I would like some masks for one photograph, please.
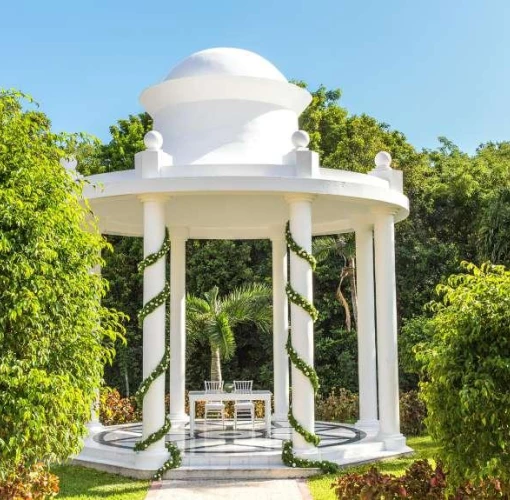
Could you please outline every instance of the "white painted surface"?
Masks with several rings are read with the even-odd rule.
[[[282,226],[275,229],[272,239],[272,270],[273,292],[273,358],[274,380],[274,410],[273,421],[284,422],[288,421],[289,398],[289,361],[285,346],[287,340],[289,323],[288,318],[288,302],[285,290],[287,279],[287,247],[285,237],[285,228]]]
[[[143,324],[143,378],[148,377],[161,360],[165,349],[165,304],[163,304],[145,318]],[[144,258],[160,249],[165,237],[165,220],[164,199],[146,196],[143,200],[144,212]],[[143,438],[145,439],[164,425],[165,419],[165,406],[164,402],[165,390],[165,375],[161,374],[153,383],[145,396],[143,403]],[[144,270],[143,293],[143,300],[145,304],[163,290],[165,283],[165,258],[163,257],[153,265],[148,267]],[[164,439],[160,439],[141,454],[146,454],[150,452],[165,452]]]
[[[392,212],[382,211],[375,215],[374,237],[375,241],[375,261],[377,337],[379,404],[380,439],[384,441],[388,450],[395,449],[405,445],[405,439],[400,433],[399,402],[398,360],[397,337],[396,286],[395,277],[394,221]]]
[[[292,386],[292,405],[294,417],[308,432],[314,432],[315,422],[314,408],[315,404],[314,392],[309,380],[291,362]],[[290,228],[294,241],[311,254],[312,235],[311,228],[313,196],[288,196]],[[291,332],[292,344],[297,353],[305,362],[313,367],[314,347],[314,336],[313,321],[307,312],[295,304],[291,302]],[[313,277],[311,267],[309,263],[290,251],[290,282],[293,289],[310,302],[313,303]],[[303,454],[314,450],[314,446],[306,442],[300,434],[293,430],[292,435],[293,446],[296,454]]]
[[[171,243],[170,262],[170,286],[171,290],[170,311],[170,392],[171,396],[170,403],[170,418],[173,428],[181,428],[189,418],[185,412],[185,378],[186,332],[186,244],[188,233],[186,228],[179,228],[171,227],[170,232]]]
[[[263,78],[285,82],[288,82],[284,75],[272,64],[268,60],[253,52],[243,49],[228,47],[217,47],[203,50],[195,53],[185,59],[176,65],[170,72],[165,80],[185,78],[224,75]]]
[[[289,83],[281,73],[268,61],[257,54],[244,50],[229,48],[215,48],[193,54],[175,67],[164,82],[146,89],[141,96],[141,103],[154,119],[154,128],[162,134],[164,141],[163,150],[172,155],[176,164],[204,164],[229,163],[241,168],[242,163],[282,163],[283,157],[293,149],[291,137],[298,127],[297,117],[311,101],[311,96],[306,90]]]
[[[355,234],[356,242],[356,270],[358,301],[357,335],[358,339],[358,366],[360,418],[356,424],[357,429],[378,429],[377,392],[376,356],[376,337],[375,333],[374,282],[373,225],[363,223],[357,225]]]

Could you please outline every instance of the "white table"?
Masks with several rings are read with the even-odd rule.
[[[207,393],[204,391],[189,391],[190,415],[190,436],[193,437],[195,432],[195,425],[196,403],[198,401],[240,401],[238,400],[247,401],[263,400],[265,403],[265,410],[264,415],[267,437],[270,437],[271,433],[271,392],[267,390],[254,390],[249,393],[231,392],[211,393]]]

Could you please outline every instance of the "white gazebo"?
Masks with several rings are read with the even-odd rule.
[[[272,243],[274,379],[274,422],[286,423],[289,406],[289,379],[292,383],[292,407],[295,418],[308,432],[315,432],[314,393],[308,379],[293,365],[289,376],[289,361],[285,346],[289,328],[287,284],[311,303],[313,299],[312,270],[308,262],[291,252],[289,278],[285,227],[288,220],[294,241],[311,253],[312,236],[355,232],[359,310],[358,334],[360,418],[355,427],[371,436],[381,450],[394,453],[410,451],[400,430],[397,349],[394,224],[408,216],[408,199],[402,192],[402,173],[391,168],[391,155],[382,151],[375,157],[375,167],[368,175],[321,167],[318,154],[308,149],[308,134],[298,130],[298,117],[312,100],[308,91],[290,83],[275,66],[255,53],[233,48],[216,48],[195,53],[173,68],[163,82],[148,88],[141,94],[141,103],[154,120],[154,131],[145,135],[146,150],[135,155],[135,169],[92,176],[85,193],[105,235],[143,236],[145,257],[160,250],[168,227],[171,242],[170,285],[170,418],[173,430],[185,428],[189,417],[185,412],[185,244],[187,239],[270,239]],[[160,304],[143,322],[143,377],[150,375],[165,351],[165,303]],[[314,322],[308,313],[293,302],[289,305],[293,347],[304,361],[313,367],[314,349]],[[143,401],[143,438],[160,429],[165,421],[165,374],[155,379]],[[144,304],[165,288],[165,257],[144,270]],[[139,453],[134,467],[145,469],[158,468],[167,456],[163,438]],[[294,430],[292,437],[294,452],[301,457],[313,457],[318,450]]]

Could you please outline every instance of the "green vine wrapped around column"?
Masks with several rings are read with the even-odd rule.
[[[290,228],[290,221],[287,221],[285,230],[286,242],[289,249],[295,254],[309,263],[314,272],[316,268],[317,262],[314,256],[308,252],[296,242],[293,238]]]
[[[289,467],[318,468],[327,473],[338,471],[338,465],[333,462],[325,460],[321,461],[317,461],[298,458],[294,455],[291,441],[284,441],[282,448],[282,462]],[[309,381],[312,386],[315,396],[320,388],[319,379],[314,368],[299,356],[297,352],[292,346],[291,331],[289,328],[289,333],[286,344],[286,349],[291,362]],[[286,293],[289,301],[304,309],[310,316],[314,323],[318,318],[318,311],[312,303],[293,289],[289,282],[286,283]],[[299,257],[308,262],[313,272],[316,267],[316,259],[296,242],[293,237],[290,228],[290,222],[287,222],[285,232],[287,245],[290,250]],[[294,416],[291,404],[288,414],[289,423],[294,430],[303,437],[305,441],[317,447],[320,443],[320,439],[318,435],[305,429]]]
[[[150,388],[153,382],[159,377],[169,368],[170,362],[170,350],[167,342],[165,342],[165,351],[159,363],[149,375],[141,383],[135,395],[135,399],[140,406],[143,406],[143,400]],[[170,287],[167,279],[165,283],[163,290],[145,304],[138,314],[139,323],[142,324],[144,319],[167,301],[170,295]],[[182,461],[179,448],[169,441],[165,446],[170,454],[170,458],[157,470],[153,476],[155,480],[160,480],[165,471],[180,466]],[[164,438],[171,428],[171,423],[165,416],[165,422],[162,427],[141,441],[137,442],[134,447],[135,452],[142,451],[147,449],[151,445]],[[137,267],[140,272],[154,264],[160,259],[166,257],[170,249],[170,241],[168,229],[165,229],[165,237],[161,248],[156,252],[147,256]]]
[[[317,374],[314,368],[306,363],[298,354],[296,350],[292,347],[291,331],[290,329],[286,345],[287,352],[292,363],[297,369],[301,371],[311,384],[315,395],[319,387],[319,382]],[[312,271],[316,269],[316,259],[295,241],[290,230],[290,222],[287,222],[285,231],[287,246],[292,252],[310,264]],[[314,322],[318,319],[318,312],[312,303],[293,289],[289,282],[286,285],[286,293],[289,300],[303,309],[308,313]],[[293,414],[291,404],[288,414],[289,422],[293,429],[302,436],[305,441],[317,447],[320,442],[320,438],[312,432],[306,430],[298,421]]]

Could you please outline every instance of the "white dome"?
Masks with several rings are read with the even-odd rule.
[[[172,69],[165,80],[174,80],[182,78],[209,76],[223,76],[227,75],[259,78],[287,82],[285,76],[271,63],[254,52],[235,48],[213,48],[197,52],[185,59]]]

